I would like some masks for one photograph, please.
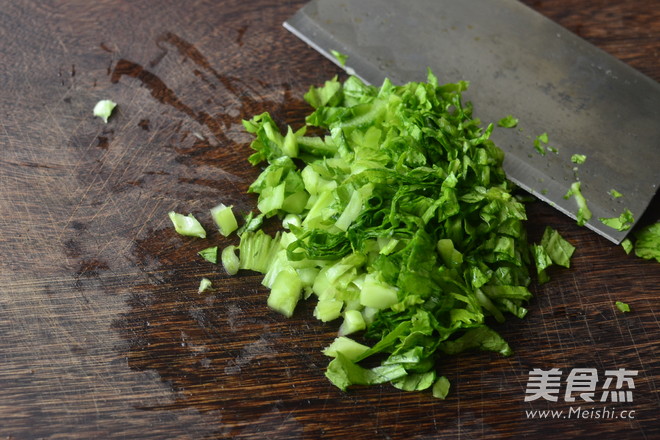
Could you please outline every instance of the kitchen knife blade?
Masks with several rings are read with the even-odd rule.
[[[386,77],[396,84],[411,81],[424,81],[429,67],[442,83],[464,80],[471,84],[463,96],[474,104],[474,114],[484,125],[512,114],[520,121],[515,128],[496,127],[491,138],[505,153],[504,169],[511,181],[575,219],[578,208],[575,197],[565,197],[572,184],[578,181],[592,215],[586,226],[615,243],[620,243],[628,233],[605,225],[598,219],[617,217],[627,208],[638,221],[655,194],[660,178],[660,84],[516,0],[312,0],[283,24],[287,29],[318,51],[367,83],[379,86]],[[534,145],[535,138],[544,133],[548,134],[548,144],[540,143],[546,154],[539,154]],[[343,66],[331,52],[336,51],[348,56]],[[573,154],[587,156],[582,164],[572,163]],[[615,198],[612,189],[623,196]]]

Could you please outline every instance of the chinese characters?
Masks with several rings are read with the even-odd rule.
[[[604,379],[601,383],[598,371],[594,368],[573,368],[566,376],[562,383],[563,371],[556,368],[545,370],[536,368],[530,371],[526,391],[525,402],[534,401],[540,399],[556,402],[561,398],[566,402],[575,402],[577,398],[587,402],[633,402],[632,391],[635,387],[633,378],[638,375],[638,371],[620,368],[616,370],[604,370]],[[562,384],[565,385],[562,392]]]

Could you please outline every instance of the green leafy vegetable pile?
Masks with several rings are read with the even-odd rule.
[[[660,221],[646,226],[635,233],[636,239],[634,247],[635,253],[638,257],[655,261],[660,262]]]
[[[314,316],[323,322],[340,320],[339,335],[323,352],[332,358],[325,375],[342,390],[355,385],[389,383],[402,390],[431,389],[434,396],[445,398],[450,382],[436,371],[436,361],[445,356],[476,348],[511,355],[511,347],[486,321],[503,322],[508,314],[523,319],[530,297],[530,269],[535,263],[539,281],[547,281],[546,268],[553,264],[568,266],[574,247],[549,228],[538,246],[527,243],[525,206],[516,198],[502,168],[503,153],[489,138],[494,125],[483,128],[472,115],[472,106],[460,98],[468,83],[440,84],[430,71],[427,82],[414,82],[398,86],[386,80],[381,87],[368,86],[352,75],[343,83],[334,78],[321,87],[311,87],[304,99],[314,108],[303,128],[281,130],[267,112],[243,122],[246,130],[254,135],[250,164],[266,166],[248,191],[257,194],[258,215],[250,214],[238,231],[240,243],[222,250],[221,259],[229,274],[245,268],[264,274],[263,284],[269,288],[268,306],[290,317],[301,298],[316,300]],[[260,229],[266,218],[281,221],[283,229],[271,236]],[[193,222],[189,218],[171,215],[179,225]],[[324,134],[307,136],[308,127]]]

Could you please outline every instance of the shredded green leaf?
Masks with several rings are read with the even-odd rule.
[[[535,138],[534,143],[534,147],[537,152],[541,155],[545,155],[547,150],[543,147],[549,142],[549,138],[547,133],[542,133]]]
[[[566,199],[570,198],[571,196],[575,199],[578,209],[576,216],[577,224],[582,226],[588,222],[591,218],[592,214],[587,205],[587,201],[581,192],[581,181],[577,181],[572,184],[570,188],[564,197]]]
[[[541,241],[541,245],[555,265],[556,264],[568,268],[570,267],[570,260],[576,248],[567,241],[555,230],[547,226]]]
[[[542,237],[540,244],[532,244],[532,252],[537,271],[538,282],[542,284],[550,280],[545,270],[554,264],[568,268],[570,267],[570,260],[576,248],[567,241],[555,230],[547,226]]]
[[[624,231],[630,229],[634,222],[635,221],[633,215],[630,210],[625,209],[619,217],[609,218],[598,218],[602,223],[610,227],[619,231]]]
[[[331,50],[331,54],[335,57],[342,67],[345,67],[348,56],[336,50]]]

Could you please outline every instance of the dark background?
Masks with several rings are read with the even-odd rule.
[[[308,88],[342,72],[292,35],[281,25],[304,1],[21,1],[3,2],[0,14],[0,366],[0,439],[120,438],[143,439],[282,438],[291,439],[572,438],[659,439],[658,304],[660,265],[631,255],[540,202],[528,206],[530,238],[537,241],[545,225],[552,226],[577,247],[572,269],[551,270],[551,282],[535,289],[528,316],[497,327],[516,353],[507,359],[493,353],[467,353],[447,359],[438,367],[452,382],[451,394],[442,402],[425,393],[405,393],[386,385],[340,392],[322,376],[328,360],[320,352],[334,338],[338,323],[321,324],[312,317],[313,303],[302,304],[291,320],[269,311],[260,277],[243,271],[233,278],[195,255],[203,246],[236,243],[213,232],[205,242],[175,235],[167,211],[193,212],[208,225],[207,209],[222,201],[243,213],[255,208],[255,198],[245,191],[260,170],[247,164],[250,138],[240,120],[268,110],[278,123],[300,126],[309,109],[301,97]],[[525,3],[652,78],[660,81],[660,2],[639,0],[530,0]],[[601,376],[609,369],[638,370],[632,403],[582,404],[583,408],[634,410],[635,419],[528,419],[526,410],[568,410],[570,403],[545,401],[523,402],[530,369],[595,368]],[[91,114],[94,103],[107,97],[120,104],[107,125]],[[202,275],[213,280],[214,290],[200,295],[196,290]],[[642,223],[658,220],[657,199]],[[628,303],[633,311],[623,315],[613,304],[618,300]]]

